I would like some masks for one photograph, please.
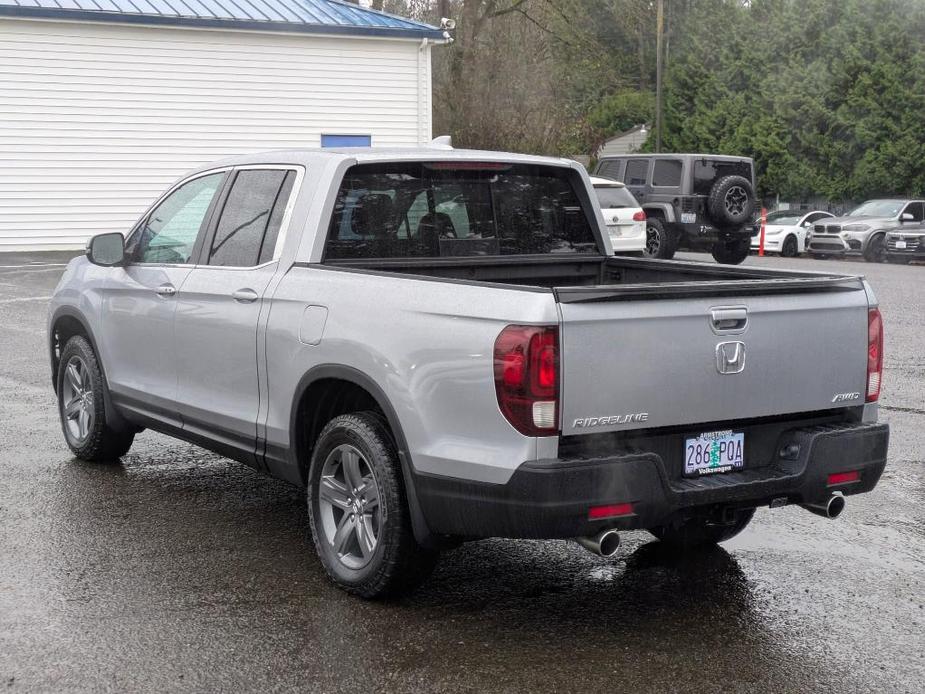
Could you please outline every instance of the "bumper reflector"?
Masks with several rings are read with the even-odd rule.
[[[588,515],[589,520],[594,520],[631,515],[633,512],[633,507],[631,503],[616,504],[590,507]]]
[[[851,471],[847,472],[842,472],[830,474],[828,477],[828,485],[830,486],[842,484],[859,481],[860,477],[859,471]]]

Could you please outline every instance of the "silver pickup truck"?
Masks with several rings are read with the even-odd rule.
[[[647,529],[662,541],[686,548],[724,541],[745,527],[757,507],[796,504],[834,518],[849,495],[872,490],[885,466],[889,428],[876,422],[882,363],[882,325],[873,292],[861,277],[614,257],[587,173],[572,161],[499,153],[425,148],[410,150],[285,151],[243,157],[201,168],[169,189],[127,234],[100,234],[68,265],[49,307],[49,348],[64,438],[78,459],[111,461],[128,452],[134,436],[145,427],[195,443],[305,488],[315,546],[329,577],[344,589],[367,598],[410,589],[431,571],[440,549],[476,537],[574,538],[602,556],[617,552],[620,530]],[[784,352],[800,355],[781,366]]]

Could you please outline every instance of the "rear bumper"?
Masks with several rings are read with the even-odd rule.
[[[836,491],[849,495],[870,491],[876,485],[885,466],[889,434],[888,425],[852,423],[786,429],[778,435],[766,465],[723,474],[692,479],[684,478],[669,469],[676,466],[655,452],[628,450],[608,456],[546,460],[524,463],[503,486],[442,477],[418,476],[415,489],[431,532],[472,537],[565,538],[589,535],[608,526],[624,530],[654,528],[678,517],[727,508],[755,507],[768,504],[822,502]],[[604,520],[587,520],[590,506],[632,503],[632,514]],[[859,480],[829,487],[827,477],[836,472],[859,471]],[[790,447],[787,459],[779,454]]]

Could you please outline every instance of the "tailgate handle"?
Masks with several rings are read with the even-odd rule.
[[[719,307],[711,309],[711,327],[716,334],[732,334],[744,332],[747,326],[747,307]]]

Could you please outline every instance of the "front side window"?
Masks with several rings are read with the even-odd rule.
[[[208,264],[220,266],[249,267],[255,266],[264,259],[272,259],[276,241],[291,188],[294,172],[290,170],[272,169],[252,169],[237,172],[223,207],[210,248]]]
[[[913,221],[923,221],[925,218],[925,205],[920,202],[912,202],[902,211],[913,215]]]
[[[126,249],[128,256],[133,262],[148,263],[185,264],[190,261],[197,238],[205,222],[207,213],[225,174],[222,172],[199,177],[182,185],[158,204],[128,241]]]
[[[597,244],[592,227],[573,187],[571,170],[558,167],[464,162],[394,163],[356,165],[347,171],[338,193],[325,249],[325,259],[423,257],[571,253],[597,253]]]
[[[626,172],[624,182],[628,185],[645,185],[647,177],[649,161],[648,159],[635,159],[627,161]]]
[[[600,163],[598,167],[595,175],[616,180],[621,180],[622,176],[623,160],[614,159],[616,160],[605,160]]]

